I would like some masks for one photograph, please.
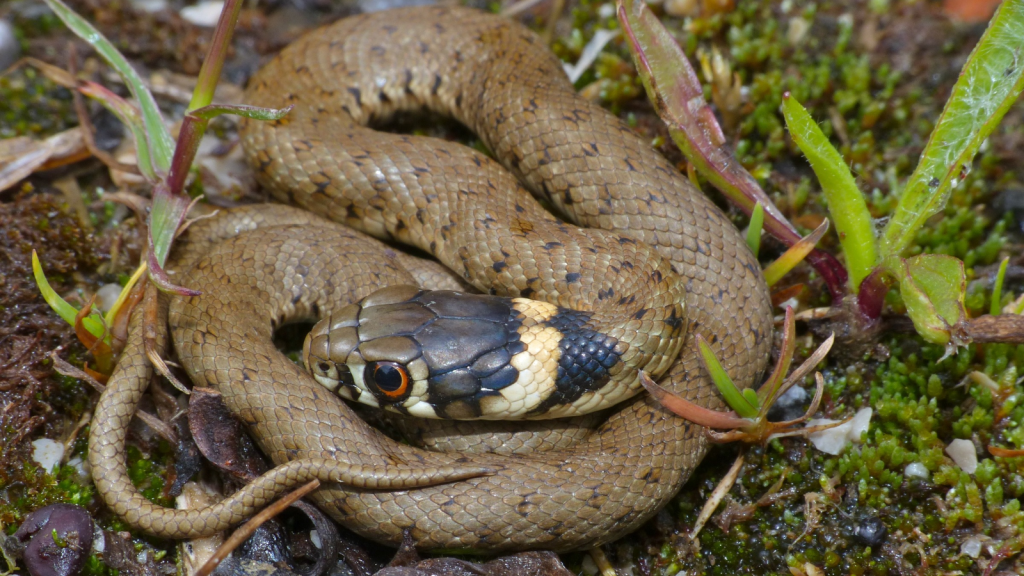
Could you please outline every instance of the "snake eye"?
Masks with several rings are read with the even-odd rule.
[[[397,400],[403,397],[409,388],[409,377],[405,368],[398,363],[387,361],[378,361],[367,366],[369,374],[369,379],[386,398],[393,400]]]

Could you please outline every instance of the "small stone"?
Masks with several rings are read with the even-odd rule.
[[[833,455],[839,455],[844,451],[847,442],[859,443],[862,433],[868,429],[873,411],[869,408],[863,408],[849,421],[839,426],[810,434],[807,439],[820,451]],[[814,419],[807,423],[808,427],[830,424],[838,421],[826,419]]]
[[[979,557],[982,549],[982,540],[977,536],[970,536],[961,545],[961,553],[975,559]]]
[[[904,472],[905,476],[909,478],[918,478],[927,480],[930,475],[926,466],[919,462],[914,462],[907,465]]]
[[[20,45],[14,34],[13,26],[6,20],[0,18],[0,72],[2,72],[15,63],[20,58]]]
[[[168,8],[168,4],[167,0],[131,0],[130,4],[135,9],[141,12],[150,13],[160,12]]]
[[[664,9],[667,14],[674,17],[690,17],[697,16],[700,11],[700,4],[698,0],[666,0],[664,4]]]
[[[213,1],[205,1],[181,9],[180,14],[183,19],[198,26],[205,27],[215,27],[218,21],[224,6],[224,1],[215,0]]]
[[[877,547],[884,542],[887,536],[887,529],[884,524],[879,518],[873,516],[865,518],[859,522],[854,531],[854,537],[862,543],[873,548]]]
[[[31,576],[72,576],[80,572],[88,555],[91,553],[95,531],[91,517],[86,510],[78,506],[67,504],[54,504],[40,509],[28,515],[14,536],[22,542],[28,542],[23,555],[24,564]]]
[[[110,311],[113,307],[120,295],[122,290],[122,286],[116,283],[111,283],[103,286],[96,292],[97,302],[101,310],[105,313]]]
[[[64,454],[64,446],[63,444],[47,438],[41,438],[32,442],[33,448],[33,459],[47,472],[52,472],[59,464],[63,458]]]
[[[976,448],[971,440],[961,439],[955,439],[947,447],[945,451],[959,468],[969,474],[973,474],[976,470],[978,465]]]

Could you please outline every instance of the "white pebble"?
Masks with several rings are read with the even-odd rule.
[[[926,466],[919,462],[913,462],[907,465],[904,472],[905,476],[909,477],[925,479],[929,479],[929,472]]]
[[[981,539],[976,536],[971,536],[964,541],[961,546],[961,553],[971,557],[972,558],[978,558],[981,552],[982,544]]]
[[[978,463],[976,449],[974,445],[970,440],[962,439],[955,439],[947,447],[945,451],[952,459],[956,465],[969,474],[973,474],[976,470]]]
[[[182,8],[180,12],[181,17],[187,21],[198,26],[209,27],[214,27],[217,23],[224,6],[224,2],[215,0],[213,1],[204,1],[194,5]]]
[[[20,55],[20,44],[14,34],[14,27],[6,20],[0,18],[0,72],[3,72],[17,61]]]
[[[168,5],[167,0],[132,0],[131,3],[132,7],[142,12],[151,13],[159,12],[167,9]]]
[[[46,472],[51,472],[58,466],[62,459],[64,454],[64,446],[63,444],[47,438],[41,438],[32,442],[33,448],[33,458]]]
[[[122,290],[122,286],[116,283],[111,283],[103,286],[96,292],[97,302],[100,309],[105,313],[110,311],[116,302]]]
[[[853,419],[839,426],[810,434],[808,438],[817,449],[831,455],[839,455],[844,451],[847,442],[859,443],[862,433],[868,429],[873,412],[872,408],[863,408],[855,414]],[[807,423],[808,427],[835,423],[837,420],[821,419],[815,419]]]
[[[317,530],[310,530],[310,539],[313,545],[318,549],[322,549],[322,543]]]

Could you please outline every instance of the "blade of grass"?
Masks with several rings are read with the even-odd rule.
[[[764,275],[768,286],[772,286],[780,280],[807,256],[824,235],[829,225],[829,220],[825,219],[814,232],[791,247],[781,256],[764,269]]]
[[[735,385],[720,363],[707,342],[701,335],[697,334],[695,339],[699,350],[699,356],[705,368],[729,406],[742,418],[756,418],[758,414],[758,407],[756,400],[752,403],[750,398],[742,393]]]
[[[77,90],[83,94],[97,101],[116,116],[130,131],[136,144],[136,153],[137,165],[144,178],[149,182],[157,181],[156,169],[150,151],[143,121],[138,109],[127,101],[101,85],[88,81],[82,83]]]
[[[758,202],[755,206],[751,215],[746,238],[748,246],[756,258],[758,257],[764,220],[764,210],[762,202]]]
[[[723,412],[707,409],[692,403],[670,392],[653,381],[646,372],[640,371],[640,380],[645,389],[663,406],[670,411],[691,422],[708,428],[727,429],[736,429],[750,424],[749,420],[739,417],[733,412]]]
[[[849,273],[852,292],[856,293],[862,280],[869,275],[877,263],[876,241],[872,219],[863,196],[845,162],[801,104],[787,92],[783,96],[782,110],[790,135],[806,157],[817,176],[828,205],[830,217],[834,222],[846,260],[846,268]]]
[[[690,63],[674,39],[643,1],[617,0],[617,13],[642,81],[655,110],[667,125],[674,141],[690,162],[735,205],[749,215],[759,201],[765,210],[765,231],[790,247],[800,241],[799,234],[774,205],[749,172],[743,168],[726,145],[724,134],[703,96],[703,89]],[[816,249],[808,259],[826,282],[834,299],[842,298],[848,274],[833,256]]]
[[[165,126],[164,121],[154,98],[139,76],[127,61],[103,35],[84,19],[78,15],[60,0],[44,0],[54,13],[77,35],[90,44],[123,79],[134,97],[139,103],[146,128],[147,141],[157,171],[165,173],[170,167],[174,142]]]
[[[33,275],[40,292],[47,303],[57,314],[71,326],[75,326],[80,311],[67,302],[53,290],[43,272],[36,252],[33,249],[32,258]],[[98,339],[103,338],[107,335],[102,319],[99,314],[93,313],[81,319],[82,326],[93,336]]]
[[[1024,63],[1021,59],[1022,47],[1021,40],[1024,36],[1024,0],[1005,0],[991,20],[988,28],[972,52],[963,68],[950,96],[922,154],[920,162],[907,183],[893,215],[883,233],[881,246],[882,258],[895,273],[900,272],[900,264],[896,259],[912,242],[925,221],[944,207],[949,197],[953,183],[969,166],[982,142],[998,124],[1024,87]]]
[[[209,105],[212,101],[220,76],[240,10],[243,4],[241,0],[226,0],[217,23],[207,56],[203,63],[187,112]]]
[[[998,271],[993,289],[992,299],[990,305],[990,315],[995,316],[1001,314],[1002,308],[1001,304],[1004,279],[1009,261],[1009,257],[1007,257],[1002,260]]]

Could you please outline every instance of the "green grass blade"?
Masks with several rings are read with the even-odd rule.
[[[136,163],[141,173],[148,182],[155,182],[157,178],[144,125],[138,109],[130,103],[101,85],[91,82],[83,82],[79,88],[81,93],[97,101],[116,116],[130,131],[136,145]]]
[[[792,138],[807,158],[820,183],[845,256],[852,289],[855,293],[864,278],[869,275],[877,263],[877,253],[873,222],[863,196],[845,162],[801,104],[786,93],[781,107]]]
[[[776,260],[763,269],[763,273],[769,287],[773,286],[801,262],[805,259],[828,230],[829,220],[825,219],[815,231],[795,244]]]
[[[166,173],[170,166],[174,147],[174,142],[165,126],[164,121],[155,100],[139,76],[127,61],[103,35],[84,19],[78,15],[60,0],[45,0],[46,3],[71,31],[90,44],[123,79],[134,97],[139,103],[154,164],[159,171]]]
[[[729,406],[742,418],[755,418],[758,414],[758,405],[753,403],[737,388],[716,357],[705,339],[698,334],[696,339],[701,359],[711,378]],[[756,401],[756,391],[754,397]]]
[[[764,219],[764,210],[762,202],[758,202],[755,206],[751,215],[746,238],[747,243],[755,258],[758,256]]]
[[[1009,260],[1009,257],[1005,257],[1001,263],[997,274],[993,290],[992,299],[990,305],[990,315],[995,316],[1001,314],[1001,303],[1004,280]]]
[[[67,302],[58,294],[50,286],[43,272],[36,252],[33,249],[32,258],[33,275],[40,293],[49,306],[63,319],[70,325],[74,327],[79,310]],[[105,329],[102,321],[97,313],[93,312],[83,320],[83,325],[95,338],[102,338],[109,345],[110,337]]]
[[[894,271],[899,271],[899,263],[895,260],[912,242],[927,219],[941,210],[948,200],[953,182],[970,164],[982,142],[998,124],[1024,87],[1024,62],[1021,58],[1022,40],[1024,36],[1024,0],[1004,0],[967,61],[923,152],[920,162],[907,183],[899,203],[883,234],[881,246],[882,257]]]

